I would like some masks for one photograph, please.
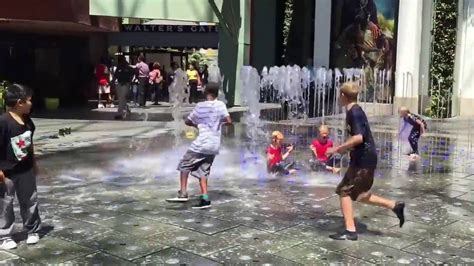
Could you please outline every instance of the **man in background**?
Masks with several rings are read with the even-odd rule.
[[[138,101],[139,107],[145,108],[146,104],[146,94],[147,88],[149,81],[149,75],[150,71],[149,66],[145,63],[145,59],[143,55],[138,56],[138,62],[135,66],[138,72]]]

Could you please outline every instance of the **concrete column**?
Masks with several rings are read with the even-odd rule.
[[[313,59],[315,67],[323,67],[321,66],[329,67],[330,59],[330,52],[331,30],[331,0],[315,0],[315,17],[314,24],[315,22],[314,33],[314,57]]]
[[[474,0],[459,0],[459,5],[460,11],[458,21],[458,37],[456,53],[455,74],[455,90],[459,98],[459,110],[461,116],[470,116],[474,115],[474,67],[472,60],[474,57]]]
[[[250,55],[251,37],[251,0],[240,0],[241,18],[241,25],[239,35],[239,42],[238,40],[239,50],[237,64],[235,71],[236,78],[236,82],[234,94],[234,105],[241,105],[240,93],[241,89],[240,74],[240,70],[242,66],[250,64],[249,59]]]
[[[426,108],[428,108],[430,103],[429,90],[429,78],[431,58],[431,46],[432,37],[431,33],[433,21],[433,0],[422,0],[423,4],[422,28],[421,37],[420,64],[420,70],[418,78],[419,86],[418,94],[420,94],[418,111],[412,110],[421,114],[425,113]]]
[[[225,21],[230,28],[230,33],[225,31],[221,26],[219,34],[219,65],[221,72],[225,75],[224,84],[224,89],[226,93],[227,100],[229,105],[240,105],[240,68],[244,65],[248,65],[250,41],[250,0],[242,0],[238,1],[230,0],[224,0],[222,7],[222,14]]]
[[[107,51],[108,47],[106,36],[105,34],[97,33],[95,34],[91,34],[89,38],[89,61],[95,65],[99,62],[101,57],[107,55]]]
[[[252,48],[251,65],[260,71],[266,66],[270,67],[276,65],[276,42],[277,38],[276,25],[277,5],[277,1],[273,0],[260,0],[251,2],[255,10],[252,11],[252,18],[251,16],[253,30],[252,35]]]
[[[395,98],[394,105],[395,111],[400,106],[404,105],[408,107],[412,110],[418,110],[418,103],[420,64],[420,56],[422,40],[422,31],[423,1],[404,0],[400,0],[398,27],[397,56],[396,60],[395,89]]]

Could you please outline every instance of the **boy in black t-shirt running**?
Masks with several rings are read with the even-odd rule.
[[[328,156],[350,150],[350,165],[343,179],[337,187],[336,192],[340,197],[341,207],[345,223],[345,231],[329,236],[337,240],[358,240],[353,214],[352,201],[357,201],[390,209],[395,213],[400,220],[400,228],[404,223],[404,203],[386,199],[371,193],[370,190],[373,184],[374,174],[377,164],[377,156],[375,144],[365,113],[359,105],[357,105],[358,85],[354,83],[344,83],[340,92],[340,104],[344,106],[347,111],[346,120],[347,130],[351,137],[346,142],[339,146],[334,148],[330,148],[327,152]]]
[[[24,229],[28,232],[27,244],[36,244],[39,240],[38,232],[41,222],[38,209],[36,178],[37,169],[34,156],[33,143],[33,135],[35,128],[33,121],[28,117],[32,106],[31,100],[32,94],[30,90],[20,85],[16,84],[7,88],[5,97],[5,101],[8,108],[6,112],[0,118],[0,249],[13,249],[17,247],[16,242],[12,240],[11,236],[15,220],[13,208],[14,197],[16,192],[19,203]]]

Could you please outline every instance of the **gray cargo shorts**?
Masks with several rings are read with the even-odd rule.
[[[215,157],[215,155],[203,154],[188,150],[183,157],[178,165],[177,170],[183,172],[188,172],[194,177],[199,178],[204,177],[208,177],[210,173],[211,167]]]

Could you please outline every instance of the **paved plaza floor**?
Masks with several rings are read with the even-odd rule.
[[[423,159],[417,164],[409,163],[391,129],[374,129],[381,160],[373,189],[375,193],[406,202],[406,225],[402,228],[398,228],[398,220],[392,212],[379,208],[355,204],[359,242],[332,241],[328,236],[343,227],[338,198],[333,192],[341,176],[320,172],[311,172],[304,169],[294,176],[275,177],[266,175],[261,153],[250,153],[242,140],[242,129],[238,127],[224,139],[220,155],[216,157],[210,177],[210,197],[214,207],[204,210],[191,210],[199,193],[197,180],[190,180],[192,200],[185,204],[169,204],[165,199],[176,194],[178,187],[178,174],[175,169],[179,160],[189,145],[189,140],[183,139],[177,145],[169,123],[162,122],[102,121],[36,119],[37,131],[35,142],[41,173],[38,179],[40,206],[44,235],[37,245],[27,246],[21,231],[19,213],[16,239],[20,247],[10,251],[0,251],[0,263],[18,264],[22,263],[83,265],[87,264],[122,265],[144,264],[157,265],[320,265],[337,263],[348,264],[417,264],[429,263],[474,264],[474,157],[471,150],[471,133],[455,124],[445,127],[458,132],[450,138],[427,136],[422,142]],[[310,155],[304,140],[296,149],[296,156],[303,164]],[[61,127],[72,127],[73,134],[57,138],[50,138]]]

